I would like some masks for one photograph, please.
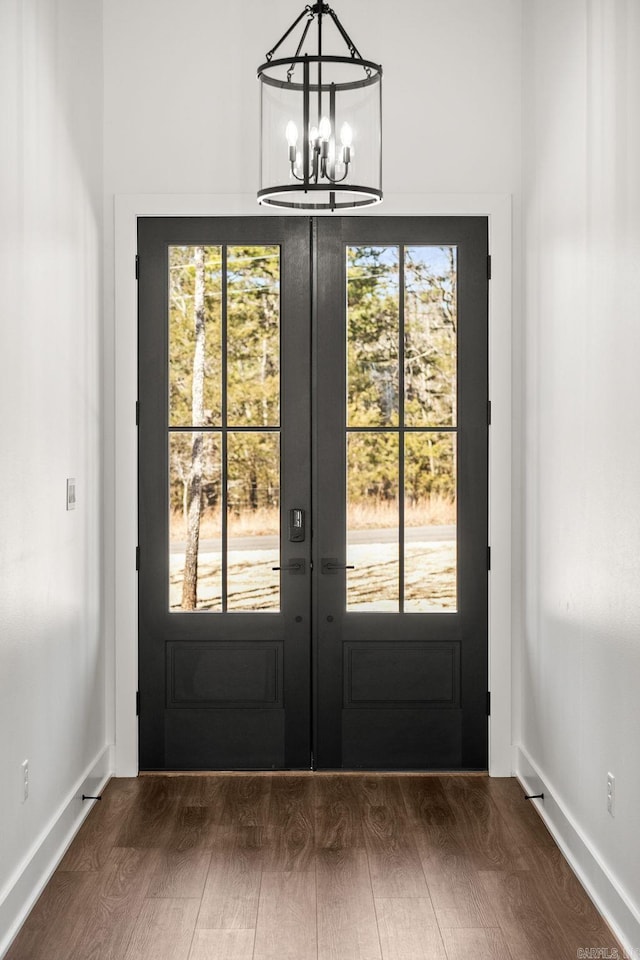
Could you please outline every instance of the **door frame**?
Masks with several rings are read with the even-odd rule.
[[[137,542],[137,431],[135,414],[137,395],[137,284],[135,273],[138,217],[169,216],[181,217],[270,216],[274,213],[258,205],[253,194],[215,195],[120,195],[115,197],[114,244],[115,288],[113,304],[105,304],[105,388],[104,463],[113,465],[104,482],[106,676],[114,682],[114,693],[107,689],[107,737],[114,745],[114,775],[134,777],[138,772],[138,729],[136,709],[138,642],[137,577],[135,561]],[[398,194],[385,199],[383,207],[357,211],[357,216],[487,216],[489,223],[489,249],[492,260],[492,276],[489,286],[489,396],[493,407],[489,439],[489,538],[491,549],[491,570],[488,577],[489,604],[488,647],[491,712],[489,719],[489,772],[492,777],[512,775],[512,679],[511,675],[512,533],[511,501],[512,489],[512,333],[512,259],[511,194]],[[309,217],[308,210],[297,215]]]

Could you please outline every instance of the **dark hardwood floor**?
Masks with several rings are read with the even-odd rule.
[[[574,960],[582,947],[619,947],[515,780],[466,775],[312,774],[155,776],[110,781],[7,954],[7,960]]]

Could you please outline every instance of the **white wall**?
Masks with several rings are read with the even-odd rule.
[[[38,844],[65,807],[75,787],[105,746],[105,678],[101,615],[102,538],[101,529],[101,385],[100,348],[102,305],[102,65],[100,0],[1,0],[0,7],[0,528],[0,947],[12,919],[9,899]],[[78,507],[73,513],[65,510],[66,477],[77,478]],[[25,758],[30,762],[30,797],[23,805],[20,765]]]
[[[519,735],[523,770],[545,787],[551,814],[609,877],[621,900],[619,918],[633,946],[640,947],[640,749],[640,443],[640,176],[640,5],[634,0],[538,0],[525,4],[524,199],[524,236],[526,338],[525,451],[526,524],[525,629],[520,659],[521,699]],[[616,775],[616,818],[606,812],[606,772]],[[630,909],[624,919],[623,900]]]

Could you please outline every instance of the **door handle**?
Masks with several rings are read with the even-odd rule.
[[[355,569],[354,565],[348,565],[340,563],[336,558],[321,558],[321,574],[336,574],[341,570]]]
[[[294,575],[304,575],[306,566],[305,559],[303,558],[292,558],[289,563],[281,566],[277,566],[272,568],[273,571],[286,571]]]

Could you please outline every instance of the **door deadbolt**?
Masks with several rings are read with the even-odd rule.
[[[289,511],[289,525],[288,538],[289,542],[304,542],[305,538],[305,511],[300,508],[294,508]]]

